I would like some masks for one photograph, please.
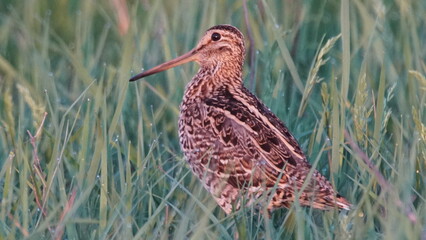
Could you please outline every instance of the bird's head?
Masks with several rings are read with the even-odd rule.
[[[139,79],[183,64],[189,62],[194,61],[201,65],[201,67],[214,67],[220,65],[227,65],[231,67],[237,67],[241,69],[244,59],[245,50],[243,34],[236,28],[230,25],[217,25],[207,30],[195,48],[183,55],[141,73],[131,78],[130,81],[134,81]]]

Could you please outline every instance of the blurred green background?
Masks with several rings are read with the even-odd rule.
[[[107,1],[53,0],[14,1],[1,0],[0,9],[0,239],[177,239],[349,239],[426,239],[426,189],[426,129],[425,124],[426,74],[426,1],[418,0],[266,1],[244,1],[148,0],[134,1],[112,0]],[[180,150],[177,133],[178,112],[185,85],[198,70],[194,62],[131,84],[127,80],[135,74],[184,53],[193,48],[206,29],[223,23],[237,26],[246,37],[245,85],[252,91],[282,119],[298,140],[310,160],[354,206],[350,212],[324,211],[302,208],[296,204],[292,208],[275,211],[270,218],[249,207],[226,216],[189,170]]]

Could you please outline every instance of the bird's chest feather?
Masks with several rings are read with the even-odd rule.
[[[200,101],[195,101],[190,103],[184,103],[181,105],[179,121],[179,135],[181,147],[183,151],[185,156],[190,163],[196,160],[194,159],[199,159],[209,150],[213,150],[215,147],[215,138],[212,131],[210,121],[206,113],[207,107]]]

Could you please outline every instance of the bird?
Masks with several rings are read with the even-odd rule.
[[[211,27],[203,35],[195,48],[176,58],[133,76],[129,81],[134,81],[189,62],[196,62],[200,67],[197,73],[186,85],[180,108],[178,124],[179,142],[185,158],[192,171],[200,180],[226,214],[230,214],[234,211],[251,204],[263,206],[269,213],[280,208],[289,208],[297,201],[300,205],[322,210],[339,209],[350,210],[351,203],[335,191],[330,182],[318,171],[312,168],[300,146],[283,122],[260,100],[243,85],[243,66],[245,55],[244,37],[240,30],[231,25],[224,24]]]

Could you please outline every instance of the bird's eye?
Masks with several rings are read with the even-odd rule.
[[[221,35],[219,33],[215,32],[211,35],[211,39],[214,41],[217,41],[221,39]]]

